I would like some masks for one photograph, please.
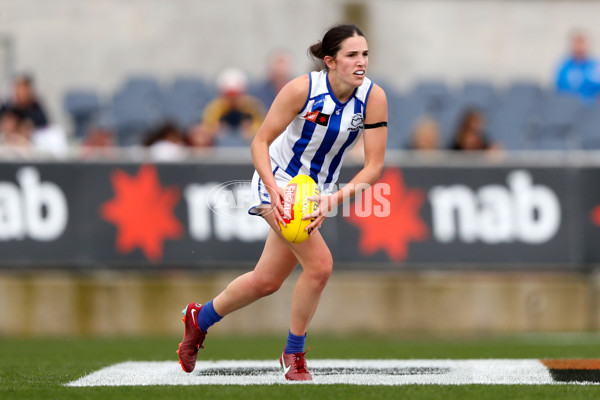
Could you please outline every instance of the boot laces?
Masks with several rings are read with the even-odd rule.
[[[309,347],[305,352],[301,353],[295,353],[295,357],[294,362],[296,370],[300,372],[308,372],[306,362],[305,355],[310,349]]]

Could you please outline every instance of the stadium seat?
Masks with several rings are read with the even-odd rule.
[[[553,143],[552,148],[571,149],[575,149],[579,147],[578,140],[575,129],[578,122],[585,114],[585,110],[584,106],[578,97],[571,95],[551,93],[542,98],[539,108],[533,112],[532,119],[532,138],[536,144],[536,148],[542,149],[546,148],[547,143]],[[563,146],[559,146],[553,142],[563,142]]]
[[[182,127],[188,127],[201,120],[203,110],[208,103],[216,96],[216,89],[200,78],[190,77],[179,77],[174,80],[172,84],[163,94],[164,109],[167,117],[173,120]]]
[[[445,82],[438,80],[423,80],[416,83],[409,94],[424,102],[425,111],[430,114],[437,115],[444,106],[450,95],[450,90]]]
[[[529,134],[530,124],[530,113],[526,109],[516,106],[515,103],[507,102],[494,109],[488,119],[487,131],[490,139],[495,142],[500,144],[504,149],[509,151],[530,150],[534,147]]]
[[[110,109],[115,121],[118,140],[120,145],[132,145],[139,144],[144,134],[155,125],[165,120],[166,116],[164,112],[162,94],[160,91],[160,87],[152,83],[153,81],[145,81],[139,78],[135,78],[128,81],[113,97],[110,105]]]
[[[467,80],[464,84],[461,91],[458,94],[460,101],[464,102],[477,104],[487,109],[488,109],[496,105],[498,101],[498,95],[492,82],[480,80]]]
[[[495,104],[490,113],[489,124],[489,134],[492,139],[498,142],[507,150],[533,150],[535,147],[533,128],[539,112],[543,93],[540,86],[536,83],[528,81],[522,80],[511,83],[506,90],[500,92],[497,103]]]
[[[265,108],[269,108],[274,100],[274,94],[272,90],[265,86],[265,84],[263,81],[251,80],[248,83],[247,94],[256,98],[264,104]]]
[[[388,91],[388,116],[389,126],[387,147],[390,149],[405,149],[409,147],[412,135],[413,127],[418,118],[427,114],[425,99],[414,95],[403,95],[397,92]]]
[[[75,138],[79,139],[83,137],[87,128],[94,118],[96,118],[101,111],[102,107],[101,101],[99,96],[93,89],[71,89],[66,91],[63,100],[63,105],[65,110],[72,119],[74,126],[74,134]]]
[[[516,80],[510,84],[504,95],[504,101],[508,101],[519,104],[519,106],[534,107],[538,105],[542,99],[544,92],[539,84],[536,82],[524,80]]]
[[[600,149],[600,101],[597,101],[593,106],[585,109],[583,117],[578,121],[574,129],[575,135],[580,141],[582,150],[596,150]]]
[[[566,151],[575,149],[579,147],[579,144],[575,137],[568,137],[564,138],[548,136],[544,137],[537,138],[537,140],[535,143],[535,150],[549,151]]]
[[[119,92],[130,92],[140,94],[149,94],[154,95],[158,94],[162,91],[161,86],[157,79],[153,77],[149,76],[130,76],[124,83]]]

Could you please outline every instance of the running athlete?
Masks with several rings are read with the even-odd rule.
[[[192,372],[195,366],[198,350],[202,347],[208,328],[228,314],[277,291],[299,263],[303,269],[294,287],[288,337],[286,347],[279,358],[286,380],[313,380],[306,365],[304,348],[307,329],[332,271],[333,262],[331,253],[318,229],[329,212],[366,186],[374,184],[380,175],[383,167],[387,133],[387,101],[384,91],[366,77],[368,62],[368,44],[361,30],[356,25],[339,25],[328,30],[321,41],[310,47],[309,51],[315,60],[322,65],[322,70],[298,77],[287,84],[278,94],[251,145],[252,160],[256,169],[252,183],[254,203],[248,213],[262,216],[271,227],[261,256],[253,270],[236,278],[216,297],[204,305],[190,302],[184,310],[184,336],[178,350],[180,363],[185,372]],[[319,186],[322,195],[313,200],[319,202],[318,210],[304,218],[316,218],[306,229],[313,229],[309,239],[299,244],[287,242],[281,234],[279,224],[284,222],[281,200],[284,194],[283,187],[297,174],[309,174]],[[362,134],[365,165],[345,187],[335,191],[335,186],[343,159]]]

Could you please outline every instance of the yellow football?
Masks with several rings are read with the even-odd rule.
[[[320,192],[316,183],[309,175],[299,174],[289,181],[284,190],[284,197],[282,201],[283,206],[290,218],[283,218],[287,226],[280,225],[282,234],[287,241],[294,243],[301,243],[308,239],[310,232],[305,229],[315,218],[303,220],[303,215],[309,214],[317,210],[318,206],[318,202],[308,200],[308,197],[319,195]]]

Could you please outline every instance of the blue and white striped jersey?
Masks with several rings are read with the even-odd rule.
[[[290,178],[300,174],[310,175],[317,183],[321,190],[325,191],[336,183],[344,157],[356,143],[364,128],[364,118],[367,100],[373,84],[369,79],[365,77],[363,83],[345,103],[341,103],[332,92],[329,83],[327,71],[310,72],[310,91],[305,105],[302,110],[286,129],[270,146],[270,155],[273,168],[285,172]]]

